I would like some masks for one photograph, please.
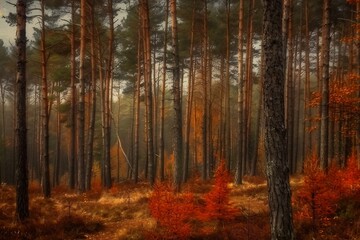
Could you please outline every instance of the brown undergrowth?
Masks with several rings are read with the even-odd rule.
[[[15,188],[5,184],[0,185],[0,239],[112,239],[147,239],[150,235],[154,239],[158,239],[155,234],[157,221],[151,217],[148,204],[152,191],[147,183],[134,184],[130,182],[123,182],[106,191],[95,190],[84,194],[78,194],[62,186],[54,188],[50,199],[43,199],[39,183],[30,183],[30,218],[25,222],[20,224],[15,221]],[[266,182],[264,178],[252,177],[245,177],[242,186],[230,185],[229,203],[239,210],[235,217],[223,224],[221,231],[213,231],[214,223],[195,223],[195,229],[187,239],[236,239],[253,240],[269,239],[270,232]],[[355,239],[360,233],[360,213],[358,202],[351,199],[345,199],[331,222],[332,225],[322,229],[322,239],[340,239],[339,237],[348,237],[343,239]],[[191,191],[196,199],[210,191],[212,187],[212,182],[203,183],[200,179],[194,179],[184,186],[184,190]],[[306,223],[296,220],[294,224],[299,238],[311,236],[312,229]],[[304,185],[303,176],[295,176],[291,181],[294,194]]]

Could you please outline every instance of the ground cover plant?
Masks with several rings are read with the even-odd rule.
[[[152,187],[143,182],[136,184],[129,181],[114,185],[111,189],[104,191],[97,187],[98,183],[94,182],[94,190],[83,194],[78,194],[62,186],[54,188],[52,198],[48,199],[43,198],[39,182],[30,183],[30,218],[22,224],[15,221],[15,188],[5,184],[0,185],[0,239],[191,239],[268,239],[270,234],[266,178],[245,176],[243,184],[238,186],[234,185],[223,164],[219,164],[212,180],[204,182],[198,178],[193,179],[184,185],[181,192],[177,193],[169,182],[157,183]],[[293,192],[294,224],[298,239],[357,239],[360,234],[360,202],[359,171],[356,167],[356,160],[354,156],[348,159],[346,168],[331,167],[326,174],[318,168],[318,159],[310,158],[305,165],[304,175],[292,176],[291,183]]]

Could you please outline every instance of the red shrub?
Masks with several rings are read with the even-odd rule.
[[[336,204],[339,198],[339,192],[334,190],[332,184],[330,183],[334,182],[328,180],[332,178],[336,178],[336,176],[326,175],[319,167],[319,162],[316,156],[313,155],[311,158],[306,161],[304,168],[304,185],[299,191],[296,197],[296,204],[298,208],[298,212],[295,212],[295,216],[301,220],[307,219],[312,221],[312,225],[315,227],[320,224],[320,225],[324,225],[329,217],[335,214],[336,210]],[[331,173],[332,171],[328,172]]]
[[[228,186],[229,181],[230,183],[231,178],[225,166],[224,160],[222,161],[216,170],[215,175],[214,184],[210,192],[206,194],[204,198],[206,203],[205,208],[204,214],[205,219],[210,220],[216,220],[219,225],[226,221],[234,219],[237,212],[237,209],[232,206],[229,201],[230,188]]]
[[[154,190],[149,200],[149,206],[151,215],[155,218],[159,226],[158,233],[162,239],[185,239],[189,237],[191,233],[191,227],[190,222],[194,217],[195,208],[193,195],[190,193],[183,193],[175,194],[172,184],[166,183],[159,183],[155,185]]]
[[[356,155],[354,152],[349,158],[347,162],[346,168],[340,173],[342,189],[345,196],[350,197],[356,195],[360,190],[360,170],[358,167]]]

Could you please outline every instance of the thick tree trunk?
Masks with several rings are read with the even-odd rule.
[[[16,5],[17,19],[16,44],[17,50],[17,71],[15,91],[16,107],[16,156],[17,160],[16,177],[16,211],[15,213],[17,220],[22,221],[29,217],[29,206],[28,183],[27,139],[26,108],[26,41],[27,43],[26,34],[26,1],[22,0],[18,0]]]
[[[281,0],[264,0],[264,69],[264,95],[265,145],[267,165],[267,175],[270,211],[271,237],[272,240],[278,239],[289,240],[294,238],[292,219],[291,198],[291,194],[289,182],[289,171],[286,150],[286,134],[284,114],[284,64],[282,40],[281,25]]]

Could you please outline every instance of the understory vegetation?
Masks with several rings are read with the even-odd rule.
[[[245,177],[243,184],[238,186],[233,185],[224,165],[220,163],[212,181],[205,182],[196,177],[183,186],[181,193],[176,193],[170,182],[158,183],[152,188],[145,182],[137,184],[126,182],[116,185],[107,191],[102,191],[98,182],[93,182],[93,190],[82,195],[61,186],[54,188],[53,198],[48,199],[43,198],[39,182],[30,182],[30,218],[21,224],[14,221],[15,205],[15,189],[11,186],[2,183],[0,190],[0,239],[220,239],[269,239],[270,232],[266,180],[261,177]],[[354,156],[349,159],[347,167],[341,169],[332,165],[326,175],[318,166],[318,160],[314,157],[309,158],[304,167],[304,175],[292,176],[291,183],[293,193],[294,225],[298,239],[357,239],[360,234],[360,172],[356,166],[356,160]]]

